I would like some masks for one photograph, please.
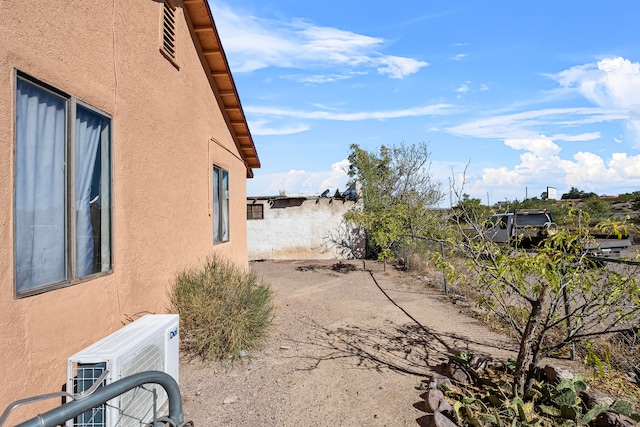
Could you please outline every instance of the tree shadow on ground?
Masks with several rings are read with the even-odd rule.
[[[385,369],[421,377],[431,377],[435,367],[448,360],[448,356],[456,350],[468,351],[470,345],[500,348],[494,343],[484,343],[472,341],[467,338],[451,334],[437,334],[421,325],[413,323],[400,325],[389,322],[382,327],[363,327],[352,325],[330,329],[314,322],[309,325],[314,331],[311,338],[303,344],[314,346],[309,355],[303,354],[296,356],[308,360],[309,364],[299,370],[312,370],[318,368],[320,364],[330,361],[340,361],[354,368],[366,369],[381,371]]]

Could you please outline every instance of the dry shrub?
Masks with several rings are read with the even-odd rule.
[[[204,360],[235,359],[241,356],[242,352],[258,348],[273,322],[273,294],[268,285],[259,281],[254,273],[245,271],[232,262],[217,255],[211,255],[202,265],[186,269],[176,275],[169,293],[169,298],[172,310],[180,315],[182,342],[182,348],[187,354],[200,357]]]
[[[640,372],[640,332],[631,330],[626,333],[619,333],[606,337],[600,337],[588,343],[579,343],[576,350],[579,356],[585,359],[585,364],[592,369],[596,375],[601,376],[612,369],[625,373],[635,371]]]
[[[407,255],[406,264],[407,268],[411,271],[417,272],[420,274],[427,275],[429,274],[428,270],[427,259],[424,255],[418,252],[411,252]]]

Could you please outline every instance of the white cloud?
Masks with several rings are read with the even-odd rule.
[[[377,69],[379,74],[387,74],[392,78],[397,79],[401,79],[411,74],[417,73],[421,68],[429,65],[429,63],[411,58],[392,56],[383,56],[385,57],[371,59],[371,62],[375,64],[381,64]]]
[[[345,191],[348,178],[346,170],[349,163],[347,158],[331,165],[331,170],[321,171],[309,171],[292,169],[288,172],[284,173],[274,173],[263,175],[257,170],[256,175],[253,179],[248,181],[248,196],[264,196],[277,195],[282,190],[291,195],[297,194],[310,195],[316,195],[321,194],[324,190],[329,189],[332,193],[336,190]]]
[[[286,135],[304,132],[312,128],[307,124],[288,125],[275,127],[271,124],[273,120],[284,119],[290,121],[291,119],[312,120],[345,121],[383,120],[407,117],[433,116],[444,113],[452,105],[446,104],[440,104],[397,110],[345,113],[338,112],[316,104],[321,110],[308,111],[269,107],[262,107],[248,106],[243,108],[245,112],[253,115],[269,118],[249,121],[249,125],[253,135]]]
[[[574,186],[600,192],[608,192],[623,188],[636,187],[640,185],[640,155],[632,156],[625,153],[612,153],[608,159],[591,152],[582,151],[573,155],[571,159],[560,158],[561,148],[549,137],[541,136],[533,139],[506,139],[505,145],[515,150],[524,151],[520,156],[520,162],[511,169],[504,167],[483,169],[479,178],[470,183],[470,187],[473,191],[482,194],[489,190],[495,194],[508,194],[513,195],[525,187],[539,189],[544,189],[548,185],[555,185],[559,188]]]
[[[459,54],[457,54],[451,57],[450,60],[459,61],[463,59],[467,56],[467,54],[461,53]]]
[[[383,43],[383,39],[358,34],[334,28],[315,26],[305,21],[300,20],[293,24],[294,34],[304,41],[304,47],[312,51],[314,55],[321,54],[335,57],[337,62],[345,62],[358,63],[366,59],[353,54],[371,51],[379,46]]]
[[[245,112],[270,116],[320,120],[351,121],[369,120],[373,119],[377,120],[381,120],[406,117],[415,117],[441,114],[452,105],[447,104],[437,104],[433,105],[397,110],[376,111],[370,112],[342,113],[327,111],[308,111],[269,107],[261,107],[249,106],[244,108]]]
[[[455,90],[458,94],[458,98],[459,98],[463,95],[469,92],[470,88],[469,87],[470,82],[468,81],[462,84],[457,88]]]
[[[576,66],[562,72],[549,76],[559,82],[562,87],[574,89],[597,105],[607,108],[627,108],[640,106],[640,64],[621,57],[603,59],[599,62]]]
[[[617,170],[620,175],[622,179],[636,179],[640,178],[640,155],[630,156],[625,153],[612,153],[611,159],[609,162],[609,166],[613,169]]]
[[[565,183],[572,186],[587,185],[592,187],[594,183],[603,182],[610,184],[614,182],[619,182],[619,177],[615,169],[606,167],[604,159],[594,153],[586,152],[578,152],[573,157],[574,161],[566,160],[561,160],[558,165],[565,174]]]
[[[618,121],[625,122],[628,129],[635,135],[636,144],[640,145],[640,63],[620,57],[616,58],[606,58],[596,62],[573,67],[556,74],[546,75],[559,83],[562,90],[574,92],[594,103],[595,107],[550,108],[496,115],[470,121],[447,129],[450,133],[461,136],[502,139],[517,138],[534,138],[541,132],[547,132],[549,128],[556,127],[567,128]],[[573,141],[587,141],[602,138],[599,132],[584,132],[573,135],[564,133],[554,134],[554,140]],[[464,84],[455,91],[465,93],[468,88]]]
[[[617,122],[624,125],[638,145],[640,145],[640,63],[623,58],[606,58],[597,62],[573,67],[549,77],[557,81],[560,87],[555,94],[575,93],[594,106],[584,107],[548,108],[499,114],[475,119],[444,129],[449,133],[459,136],[494,139],[501,139],[507,147],[521,152],[519,162],[511,167],[486,167],[474,173],[473,178],[469,180],[469,189],[477,195],[482,194],[505,195],[523,198],[525,188],[541,191],[549,185],[555,186],[562,191],[562,187],[575,186],[600,193],[614,193],[623,189],[632,189],[640,186],[640,155],[608,151],[605,146],[597,153],[586,150],[562,157],[562,147],[557,142],[585,142],[601,140],[622,145],[623,135],[610,136],[605,132],[607,124]],[[494,158],[489,160],[500,165],[500,159]],[[457,91],[464,93],[465,89],[462,85]],[[536,102],[549,102],[548,97]],[[519,103],[520,108],[527,104]],[[546,137],[543,132],[552,136]],[[515,103],[511,109],[517,108]]]
[[[512,138],[535,138],[539,133],[536,129],[542,127],[560,126],[567,127],[629,119],[629,113],[625,111],[591,107],[576,107],[572,108],[552,108],[499,115],[470,121],[447,129],[451,133],[455,135],[485,138],[505,139]],[[569,136],[565,135],[565,140]]]
[[[514,170],[510,170],[504,166],[499,168],[487,168],[483,170],[482,181],[483,186],[492,187],[520,187],[523,181],[523,177]]]
[[[362,73],[350,73],[346,74],[328,74],[320,75],[322,74],[314,75],[294,75],[285,76],[283,77],[300,83],[311,84],[322,84],[335,82],[352,78],[355,74],[364,74]]]
[[[554,140],[559,140],[568,142],[587,141],[595,140],[601,138],[601,132],[591,132],[589,133],[585,133],[576,135],[560,134],[556,134],[550,137]]]
[[[385,39],[364,35],[329,27],[318,26],[303,20],[296,20],[288,22],[264,19],[253,16],[241,15],[222,3],[210,1],[217,27],[224,41],[223,45],[233,72],[249,72],[269,67],[308,69],[338,65],[345,67],[377,69],[380,74],[385,74],[392,78],[400,79],[417,72],[422,68],[428,66],[427,62],[411,58],[383,54],[378,51],[384,47]]]
[[[557,81],[564,89],[574,91],[578,93],[597,105],[604,108],[624,110],[628,113],[628,126],[635,135],[636,144],[640,146],[640,115],[638,111],[640,107],[640,64],[621,57],[605,58],[595,63],[586,64],[573,67],[556,74],[548,76]]]
[[[253,121],[249,121],[249,127],[252,135],[259,135],[263,136],[274,135],[286,135],[299,133],[304,132],[310,129],[310,127],[306,125],[302,124],[294,126],[285,126],[277,128],[266,126],[269,122],[265,120],[257,120]]]
[[[344,190],[345,185],[348,179],[347,171],[350,163],[348,159],[345,159],[341,161],[333,164],[332,163],[330,175],[320,183],[320,189],[324,188],[335,189],[339,189]]]
[[[504,142],[507,146],[516,150],[525,150],[539,157],[544,158],[556,155],[560,152],[561,148],[550,139],[543,135],[538,138],[532,139],[508,139]]]

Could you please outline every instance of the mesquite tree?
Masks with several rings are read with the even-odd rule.
[[[426,142],[412,145],[384,146],[380,147],[379,153],[362,149],[356,144],[351,145],[349,173],[352,183],[357,183],[359,202],[352,211],[345,213],[345,220],[349,223],[360,227],[364,230],[368,240],[374,245],[379,258],[385,260],[391,256],[391,246],[405,235],[428,235],[433,230],[439,228],[433,209],[442,198],[440,184],[432,180],[430,169],[430,153]]]
[[[637,328],[640,318],[640,287],[638,279],[638,267],[619,264],[602,265],[589,258],[586,248],[595,244],[585,226],[589,216],[572,214],[573,226],[561,229],[558,233],[545,239],[539,246],[527,250],[511,246],[499,246],[491,241],[482,222],[467,215],[467,221],[458,220],[456,227],[458,232],[448,240],[466,259],[469,270],[465,272],[468,286],[472,286],[482,295],[480,304],[498,319],[508,324],[518,344],[518,353],[515,365],[513,393],[521,397],[532,384],[537,364],[545,357],[558,354],[573,343],[591,340],[596,337]],[[609,222],[606,226],[615,237],[625,225]],[[458,270],[457,278],[463,277]]]

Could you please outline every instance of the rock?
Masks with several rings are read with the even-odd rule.
[[[230,404],[235,403],[238,399],[238,397],[236,396],[228,396],[230,397],[226,397],[223,401],[223,404]]]
[[[596,427],[631,427],[636,426],[635,421],[630,418],[623,415],[612,413],[614,412],[604,412],[596,417]]]
[[[458,383],[466,385],[471,384],[472,379],[469,373],[461,365],[454,361],[449,361],[446,371],[446,375],[451,379]]]
[[[447,376],[436,374],[435,373],[432,377],[431,381],[429,383],[429,389],[437,388],[439,385],[443,384],[447,386],[451,386],[452,384],[450,380]]]
[[[498,359],[493,358],[488,356],[473,356],[470,362],[470,366],[476,370],[485,369],[491,369],[495,371],[500,370],[505,370],[506,366],[504,362]]]
[[[581,391],[579,395],[586,407],[590,409],[594,406],[599,403],[605,404],[609,406],[613,404],[614,399],[607,395],[599,392],[593,391]]]
[[[422,380],[421,383],[416,386],[416,389],[419,390],[427,390],[431,388],[436,388],[435,387],[435,383],[430,382],[426,380]],[[432,386],[432,384],[434,384],[433,387]]]
[[[425,417],[425,421],[424,427],[458,427],[457,425],[440,412],[436,412],[432,415],[428,415]]]
[[[544,368],[545,375],[548,382],[554,384],[560,383],[562,380],[569,379],[573,379],[574,375],[570,372],[566,370],[548,365],[547,364]]]
[[[436,389],[430,389],[427,394],[425,398],[425,403],[427,412],[441,412],[449,414],[453,414],[453,409],[451,405],[445,400],[444,395],[440,390]]]

